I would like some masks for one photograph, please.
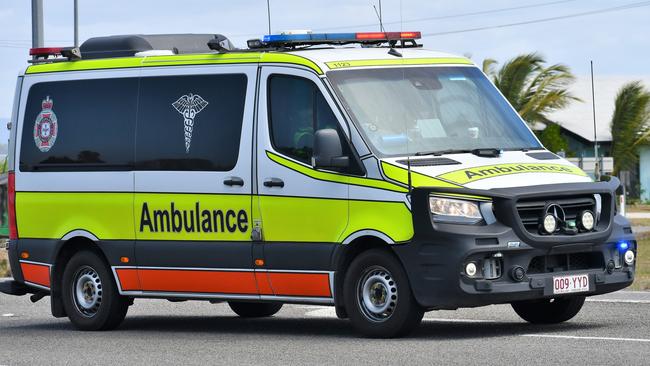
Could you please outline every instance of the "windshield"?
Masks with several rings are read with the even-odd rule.
[[[327,74],[341,101],[376,153],[382,157],[447,150],[470,150],[482,148],[493,148],[505,150],[536,149],[541,147],[534,136],[486,77],[475,67],[405,67],[401,68],[388,68],[332,71]]]

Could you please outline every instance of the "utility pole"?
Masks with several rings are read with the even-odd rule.
[[[44,46],[43,16],[43,4],[42,0],[32,0],[32,48],[40,48]],[[33,57],[36,58],[36,56]]]
[[[590,61],[591,79],[592,103],[593,122],[594,130],[594,143],[595,169],[594,176],[597,181],[600,177],[600,168],[598,152],[597,127],[596,119],[595,96],[594,80],[593,65],[593,61]]]
[[[79,47],[79,42],[78,21],[78,0],[74,0],[74,46],[75,48]]]

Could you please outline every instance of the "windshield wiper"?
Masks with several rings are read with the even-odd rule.
[[[447,154],[448,154],[472,153],[472,150],[466,149],[447,149],[445,150],[441,150],[427,151],[417,152],[416,151],[415,156],[424,156],[428,155],[439,156]]]
[[[480,157],[498,157],[501,153],[501,149],[491,148],[479,148],[475,149],[451,149],[432,151],[417,152],[415,155],[420,156],[428,155],[439,156],[447,154],[453,154],[470,153]]]

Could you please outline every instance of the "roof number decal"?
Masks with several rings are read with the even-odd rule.
[[[186,153],[189,153],[194,125],[194,120],[197,114],[205,108],[209,104],[201,96],[190,93],[190,94],[181,96],[178,100],[171,104],[184,118],[184,133]]]
[[[34,127],[34,132],[33,134],[35,143],[38,149],[42,152],[46,152],[50,150],[54,144],[56,140],[58,132],[58,127],[57,118],[53,110],[53,102],[48,95],[42,102],[42,109],[36,119]]]

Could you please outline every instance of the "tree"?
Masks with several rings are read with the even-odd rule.
[[[537,134],[539,139],[542,143],[549,151],[554,152],[565,151],[563,152],[568,153],[568,143],[565,138],[561,134],[561,129],[559,125],[554,123],[547,123],[546,128]]]
[[[614,174],[618,174],[621,170],[630,170],[634,169],[638,160],[638,148],[640,144],[647,142],[650,135],[649,123],[650,121],[650,92],[644,88],[640,81],[636,81],[625,84],[617,94],[615,101],[615,108],[610,126],[612,137],[612,155],[614,159]]]
[[[580,100],[569,92],[568,87],[575,79],[568,66],[561,64],[547,66],[544,58],[536,53],[518,55],[505,63],[501,68],[496,69],[497,61],[490,59],[483,60],[483,70],[525,121],[530,124],[537,122],[549,123],[548,114],[556,110],[564,108],[573,101]]]

